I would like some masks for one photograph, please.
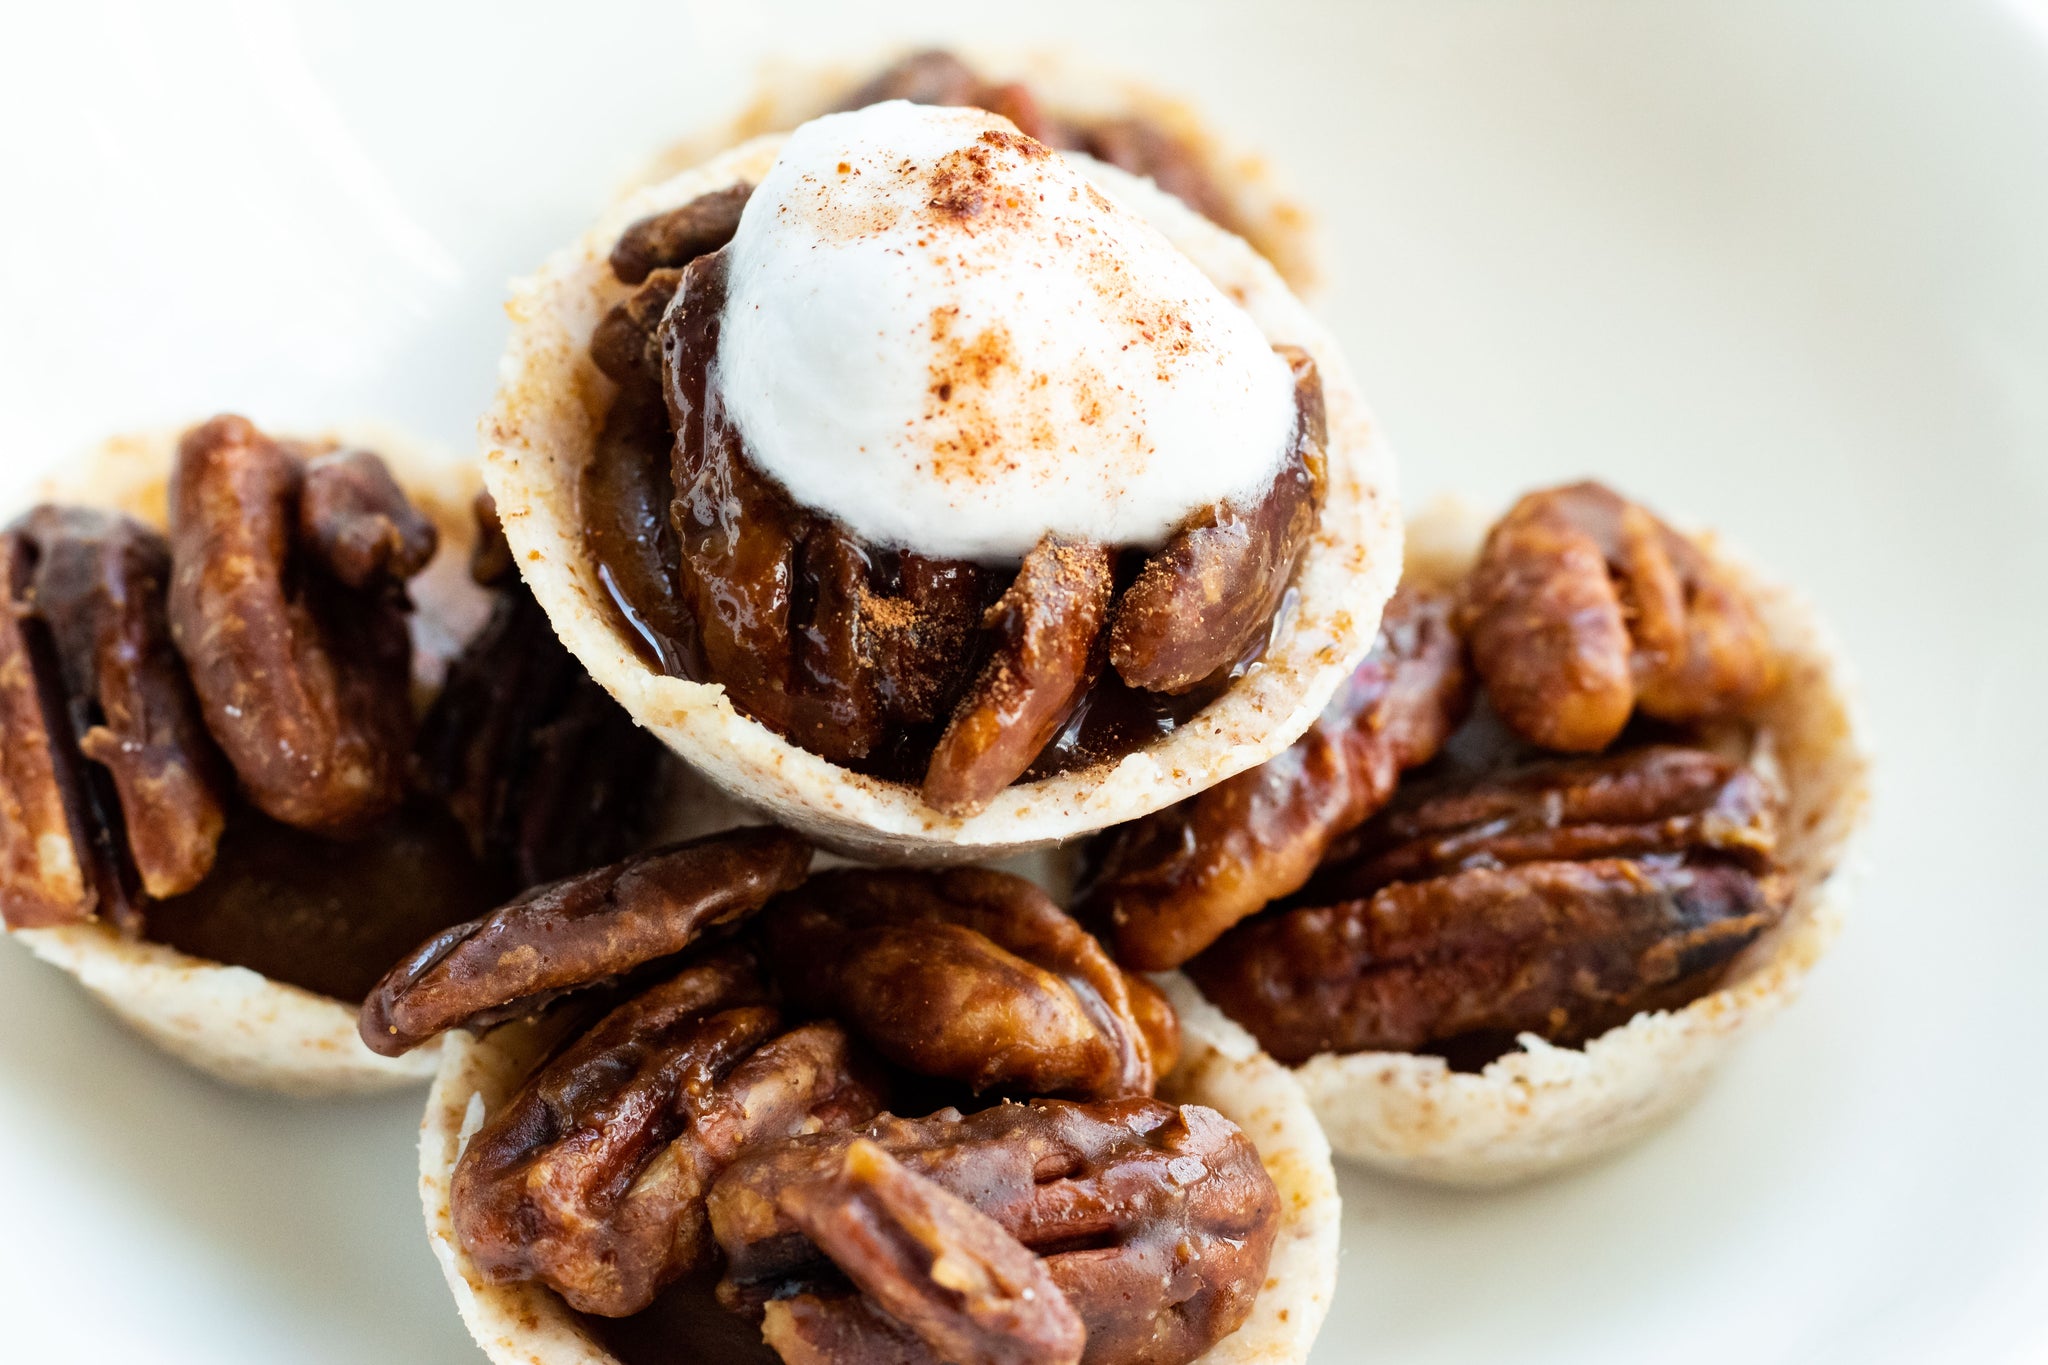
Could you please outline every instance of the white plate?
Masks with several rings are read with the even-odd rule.
[[[907,4],[871,19],[838,5],[412,3],[12,4],[6,9],[0,71],[0,507],[39,469],[111,430],[235,406],[283,426],[375,415],[461,445],[493,382],[503,281],[570,237],[643,153],[742,97],[755,57],[785,43],[813,57],[915,35],[1059,41],[1203,96],[1222,123],[1276,150],[1328,216],[1341,274],[1327,307],[1404,457],[1413,494],[1454,487],[1489,496],[1588,471],[1727,531],[1823,604],[1861,667],[1883,770],[1868,873],[1849,933],[1800,1006],[1742,1054],[1702,1105],[1659,1139],[1607,1165],[1508,1196],[1449,1196],[1348,1177],[1345,1282],[1320,1361],[2006,1361],[2048,1353],[2048,1093],[2040,1079],[2048,937],[2042,693],[2048,649],[2048,19],[1987,3],[1391,3],[1348,5]],[[311,1108],[223,1092],[132,1041],[53,974],[9,950],[0,971],[0,1359],[137,1362],[475,1361],[425,1247],[413,1194],[413,1099]]]

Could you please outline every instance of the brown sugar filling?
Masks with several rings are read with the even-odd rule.
[[[601,320],[590,343],[593,360],[619,386],[581,479],[579,517],[613,625],[651,670],[723,687],[737,708],[794,743],[858,773],[923,786],[929,802],[969,814],[1010,783],[1112,763],[1182,726],[1261,659],[1276,627],[1290,616],[1295,570],[1313,532],[1325,488],[1321,379],[1305,353],[1281,346],[1296,379],[1295,437],[1279,472],[1257,502],[1197,508],[1157,551],[1045,540],[1018,566],[985,565],[868,544],[835,519],[801,506],[755,465],[710,386],[725,295],[724,252],[745,197],[723,190],[631,226],[612,254],[614,275],[640,288]]]

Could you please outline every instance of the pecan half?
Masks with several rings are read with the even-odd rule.
[[[1417,1051],[1476,1036],[1506,1039],[1527,1031],[1563,1045],[1576,1045],[1647,1009],[1672,1007],[1709,990],[1720,969],[1782,917],[1791,890],[1785,877],[1709,859],[1662,856],[1479,866],[1422,881],[1389,885],[1367,898],[1283,911],[1242,923],[1186,968],[1207,995],[1281,1061],[1294,1065],[1324,1051]]]
[[[890,1060],[917,1073],[1035,1096],[1066,1095],[1087,1100],[1149,1094],[1178,1054],[1178,1021],[1153,986],[1120,970],[1095,940],[1038,888],[1021,877],[988,869],[862,870],[826,872],[777,900],[757,922],[769,968],[797,1003],[841,1020]]]
[[[839,1171],[814,1183],[790,1185],[777,1193],[778,1210],[848,1277],[858,1295],[799,1295],[766,1304],[762,1335],[789,1365],[859,1365],[922,1360],[970,1365],[1077,1365],[1082,1356],[1086,1328],[1043,1262],[996,1222],[958,1196],[905,1168],[873,1141],[861,1139],[847,1147]]]
[[[298,513],[298,542],[346,587],[360,589],[411,579],[426,567],[437,549],[438,533],[433,523],[412,506],[379,456],[363,450],[339,450],[316,455],[306,460]]]
[[[696,632],[707,674],[723,685],[735,707],[780,734],[791,735],[793,718],[789,684],[792,657],[791,608],[796,576],[796,554],[807,517],[745,458],[738,431],[725,421],[709,389],[710,358],[716,355],[727,265],[723,251],[696,260],[686,269],[680,295],[661,327],[670,426],[674,432],[672,517],[679,546],[681,599]],[[825,757],[844,756],[838,746],[828,744]]]
[[[670,508],[676,494],[670,471],[673,447],[666,404],[660,395],[622,391],[610,406],[590,460],[581,474],[579,503],[584,519],[585,543],[623,635],[653,667],[674,677],[701,674],[696,650],[696,632],[679,587],[682,580],[681,557]]]
[[[829,1286],[831,1268],[782,1206],[782,1191],[832,1178],[856,1142],[872,1141],[912,1172],[967,1201],[1039,1255],[1088,1330],[1083,1360],[1100,1365],[1186,1365],[1244,1322],[1263,1283],[1280,1215],[1278,1192],[1242,1131],[1211,1109],[1135,1099],[1084,1105],[1051,1100],[999,1105],[966,1117],[950,1109],[916,1121],[884,1116],[854,1132],[796,1139],[753,1149],[732,1165],[714,1187],[708,1206],[713,1231],[728,1260],[721,1300],[737,1310],[758,1315],[768,1301]]]
[[[661,361],[657,332],[667,307],[680,287],[684,271],[679,266],[654,270],[633,294],[610,310],[594,329],[589,348],[592,359],[601,372],[637,397],[660,393]]]
[[[704,1266],[712,1254],[704,1199],[712,1180],[743,1150],[767,1140],[865,1122],[881,1105],[839,1027],[825,1022],[790,1029],[766,999],[746,953],[727,947],[618,1007],[537,1073],[475,1134],[457,1164],[450,1191],[455,1234],[489,1280],[542,1280],[580,1311],[618,1317],[644,1309],[662,1286]]]
[[[867,635],[872,567],[862,543],[839,521],[808,517],[811,524],[796,556],[796,594],[792,606],[790,703],[792,712],[791,734],[805,748],[844,760],[864,757],[881,741],[885,727],[872,651]]]
[[[222,416],[194,429],[181,439],[171,479],[171,630],[191,675],[208,728],[227,755],[249,800],[278,821],[318,832],[345,833],[365,827],[401,801],[413,728],[407,605],[400,580],[385,572],[357,590],[335,575],[336,564],[355,570],[376,562],[400,571],[418,559],[415,548],[367,551],[352,560],[352,528],[364,525],[343,486],[364,488],[359,468],[336,467],[334,494],[304,545],[305,461],[240,417]],[[371,513],[367,524],[380,526],[386,517]]]
[[[563,992],[591,986],[688,947],[708,929],[738,920],[804,879],[812,850],[799,836],[780,829],[759,826],[675,844],[527,892],[491,914],[450,928],[426,942],[387,973],[364,1001],[358,1028],[366,1045],[383,1055],[399,1055],[454,1026],[480,1026],[529,1012]]]
[[[617,280],[628,285],[642,284],[657,269],[680,268],[725,246],[733,238],[753,187],[742,182],[701,196],[679,207],[636,221],[623,232],[610,253],[609,264]]]
[[[919,727],[945,716],[972,675],[973,638],[987,604],[990,573],[971,562],[933,558],[902,552],[894,556],[894,584],[875,584],[864,600],[862,613],[866,646],[873,662],[878,699],[892,723]]]
[[[1593,752],[1614,742],[1638,704],[1647,715],[1679,723],[1738,716],[1774,688],[1779,668],[1764,625],[1740,584],[1695,542],[1602,485],[1588,482],[1528,494],[1493,528],[1465,588],[1459,618],[1490,700],[1510,729],[1547,749]]]
[[[548,882],[622,857],[645,843],[656,808],[647,795],[659,778],[666,751],[593,679],[564,647],[531,592],[514,576],[501,587],[489,621],[451,665],[442,690],[422,723],[415,754],[421,785],[444,801],[467,833],[472,852],[507,892]]]
[[[1105,927],[1120,961],[1143,970],[1171,970],[1202,950],[1232,925],[1304,885],[1336,840],[1386,804],[1402,771],[1432,759],[1462,717],[1470,693],[1461,644],[1449,627],[1450,595],[1404,587],[1387,606],[1372,652],[1308,733],[1282,754],[1179,804],[1110,831],[1100,842],[1095,871],[1077,909],[1082,918]]]
[[[173,896],[197,884],[211,868],[225,819],[229,779],[172,642],[164,605],[171,559],[162,536],[129,518],[96,510],[42,506],[22,517],[0,542],[0,707],[4,707],[5,758],[0,760],[0,792],[9,816],[0,843],[0,911],[16,927],[82,919],[97,910],[128,929],[136,927],[133,898]]]
[[[1754,769],[1704,749],[1678,745],[1649,745],[1595,758],[1537,762],[1476,779],[1460,778],[1421,783],[1403,791],[1389,809],[1337,849],[1304,894],[1323,901],[1366,897],[1392,882],[1420,880],[1466,869],[1533,862],[1712,851],[1758,871],[1765,871],[1776,848],[1776,797]]]
[[[1068,717],[1099,669],[1103,626],[1110,605],[1114,557],[1107,547],[1046,536],[1025,556],[1016,578],[984,619],[983,629],[993,639],[993,652],[959,704],[933,752],[921,791],[927,803],[950,814],[972,815],[1021,775]]]
[[[478,491],[472,502],[472,512],[477,528],[477,536],[472,551],[470,567],[471,578],[477,585],[485,587],[503,586],[511,581],[517,574],[516,563],[493,498],[489,491]]]
[[[1272,484],[1253,507],[1224,502],[1200,511],[1150,558],[1118,603],[1111,635],[1110,660],[1131,686],[1171,693],[1183,693],[1255,652],[1269,632],[1313,532],[1325,491],[1327,430],[1321,382],[1313,360],[1298,347],[1278,346],[1295,379],[1297,422],[1292,446]]]

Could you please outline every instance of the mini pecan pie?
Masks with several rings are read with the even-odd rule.
[[[1005,54],[925,49],[857,64],[822,66],[782,63],[766,70],[742,113],[720,127],[684,138],[662,152],[641,179],[654,184],[761,134],[787,131],[819,115],[894,99],[934,105],[981,108],[1009,119],[1025,134],[1060,151],[1079,151],[1153,182],[1210,220],[1244,238],[1272,263],[1293,290],[1309,298],[1323,275],[1323,248],[1312,216],[1263,157],[1220,136],[1191,104],[1062,54]]]
[[[1097,840],[1078,909],[1132,966],[1177,967],[1306,1083],[1335,1145],[1347,1155],[1403,1173],[1473,1184],[1518,1178],[1616,1146],[1682,1102],[1739,1029],[1786,1001],[1833,931],[1832,877],[1863,808],[1864,765],[1832,665],[1803,606],[1747,572],[1706,537],[1688,535],[1606,487],[1589,482],[1528,494],[1486,534],[1441,512],[1411,526],[1410,570],[1364,666],[1308,735],[1271,763]]]
[[[486,462],[520,568],[568,645],[633,714],[721,786],[836,849],[898,859],[1026,848],[1144,813],[1277,751],[1307,724],[1367,646],[1399,547],[1386,462],[1331,345],[1262,261],[1184,204],[1110,167],[1065,159],[993,114],[892,101],[821,119],[640,192],[525,287]]]
[[[990,870],[840,869],[806,880],[810,849],[790,832],[761,826],[669,846],[529,894],[426,942],[392,969],[364,1006],[363,1036],[387,1052],[422,1044],[452,1026],[423,1132],[422,1187],[430,1234],[472,1333],[494,1360],[656,1362],[676,1357],[814,1365],[961,1360],[1187,1365],[1220,1347],[1227,1357],[1302,1361],[1320,1324],[1334,1267],[1336,1198],[1325,1154],[1297,1086],[1178,980],[1166,995],[1120,971],[1081,927],[1023,878]]]
[[[76,974],[118,1014],[193,1063],[237,1081],[312,1093],[421,1080],[431,1058],[395,1063],[369,1055],[350,1036],[354,1008],[393,956],[429,930],[476,913],[518,887],[614,857],[639,840],[662,753],[562,650],[516,577],[476,583],[463,563],[480,530],[471,505],[475,483],[382,434],[364,445],[275,439],[240,417],[222,416],[169,440],[116,443],[74,481],[80,501],[57,495],[0,530],[0,752],[0,913],[33,950]]]

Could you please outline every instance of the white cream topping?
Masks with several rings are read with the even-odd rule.
[[[1154,547],[1192,511],[1219,500],[1256,498],[1273,479],[1296,422],[1290,371],[1252,320],[1146,221],[1106,199],[1078,166],[1022,137],[1008,120],[979,111],[897,103],[819,118],[795,130],[748,203],[729,253],[728,293],[713,380],[754,461],[802,503],[836,516],[871,543],[981,561],[1016,560],[1047,532],[1123,546]]]

